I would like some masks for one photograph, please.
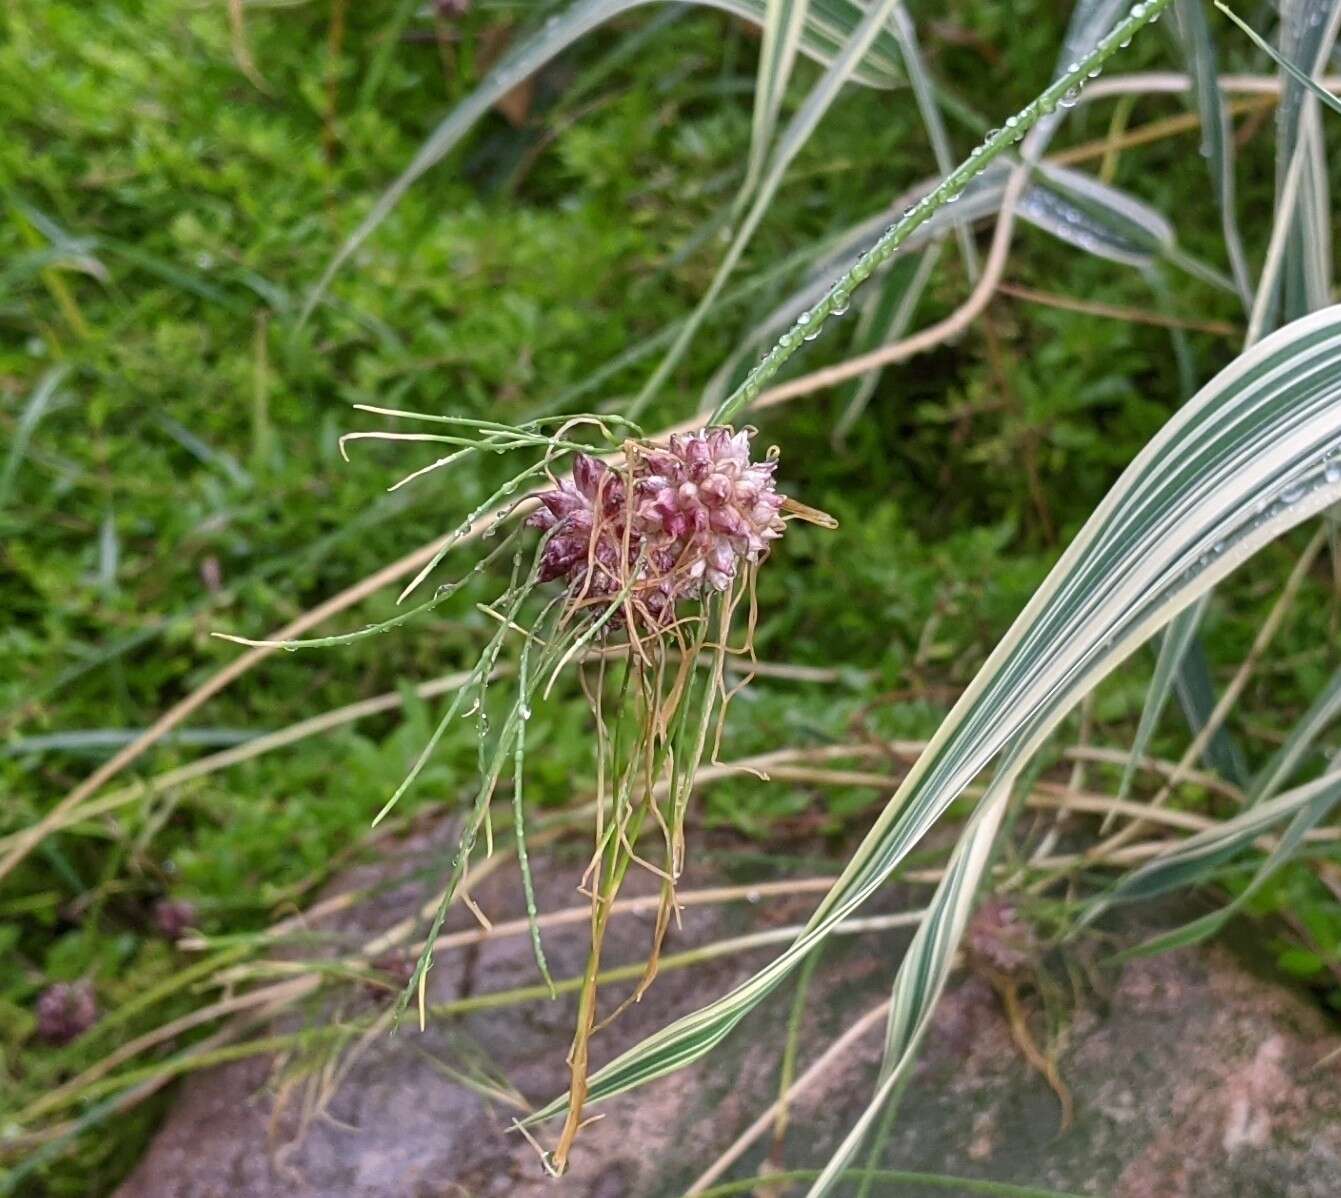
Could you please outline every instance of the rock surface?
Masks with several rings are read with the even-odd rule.
[[[1108,980],[1106,998],[1074,1000],[1064,969],[1053,965],[1051,987],[1024,990],[1033,1033],[1041,1044],[1060,1027],[1059,1071],[1074,1098],[1075,1120],[1060,1132],[1058,1096],[1017,1047],[996,990],[975,974],[958,978],[943,1000],[884,1156],[891,1168],[1000,1180],[1115,1198],[1337,1198],[1341,1184],[1341,1037],[1308,1002],[1245,971],[1226,950],[1211,946],[1131,962]],[[303,1119],[304,1093],[265,1059],[237,1062],[187,1080],[151,1149],[118,1192],[118,1198],[502,1198],[672,1198],[686,1187],[774,1098],[792,990],[784,987],[710,1059],[598,1108],[606,1117],[584,1129],[569,1174],[556,1181],[544,1175],[534,1150],[508,1128],[514,1109],[457,1080],[463,1073],[509,1085],[534,1104],[566,1088],[564,1059],[574,1013],[572,998],[481,1011],[373,1040],[320,1110]],[[897,931],[844,939],[826,951],[809,990],[801,1066],[884,995],[907,933]],[[819,1165],[863,1106],[879,1056],[878,1029],[842,1060],[794,1107],[780,1160],[791,1169]],[[738,982],[776,951],[764,948],[669,972],[594,1042],[600,1061]],[[537,972],[524,934],[441,955],[429,987],[433,1002],[534,984]],[[422,899],[423,881],[402,881],[424,865],[429,846],[409,844],[382,866],[353,870],[336,889],[382,888],[335,926],[361,941],[411,912]],[[736,934],[802,921],[816,900],[812,893],[688,909],[667,953]],[[542,911],[574,905],[579,861],[536,861]],[[585,953],[585,923],[549,929],[544,942],[555,978],[579,974]],[[606,963],[635,962],[645,954],[651,917],[628,915],[613,920]],[[473,896],[496,922],[521,911],[516,870],[504,867],[485,881]],[[758,1169],[772,1139],[771,1130],[728,1174],[741,1178]],[[684,888],[745,880],[720,863]],[[926,895],[893,889],[876,906],[908,910]],[[343,1014],[370,1013],[385,1000],[364,994],[344,1000]],[[917,1198],[946,1190],[880,1185],[873,1190]],[[630,890],[650,891],[649,879],[630,877]]]

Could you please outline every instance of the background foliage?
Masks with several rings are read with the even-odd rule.
[[[385,495],[405,456],[366,445],[345,465],[335,449],[358,401],[519,418],[600,380],[582,406],[634,395],[653,362],[596,373],[688,312],[711,281],[750,140],[757,33],[725,13],[675,7],[641,10],[590,35],[483,122],[449,161],[422,180],[334,281],[330,300],[300,327],[297,309],[333,253],[451,105],[470,92],[531,6],[477,2],[464,14],[397,3],[8,2],[0,11],[0,181],[0,663],[0,835],[28,826],[130,731],[143,727],[233,653],[209,631],[260,635],[439,533],[489,492],[490,466]],[[1001,292],[971,334],[883,374],[863,417],[838,446],[830,436],[846,395],[822,392],[761,416],[762,440],[784,446],[783,489],[839,517],[837,533],[794,528],[761,578],[763,659],[839,670],[823,685],[764,678],[731,710],[730,755],[873,734],[927,736],[1117,474],[1186,396],[1167,330],[1137,321],[1152,306],[1143,277],[1023,227]],[[257,930],[309,895],[362,843],[369,819],[404,774],[434,723],[424,702],[204,778],[47,840],[0,889],[0,1065],[7,1086],[31,1095],[97,1057],[95,1047],[51,1051],[32,1036],[34,998],[49,982],[89,977],[108,1011],[174,975],[183,958],[153,930],[151,904],[166,894],[195,902],[206,932]],[[466,593],[409,634],[321,656],[278,656],[133,767],[148,777],[214,748],[456,669],[476,653],[487,624]],[[936,171],[909,91],[847,88],[795,162],[736,275],[744,283]],[[1070,6],[1050,0],[964,0],[914,16],[958,149],[1046,85]],[[1321,556],[1229,724],[1251,765],[1266,759],[1336,667],[1333,566]],[[813,853],[842,846],[882,796],[869,790],[735,781],[710,790],[696,816]],[[1251,902],[1253,940],[1270,959],[1340,1006],[1341,913],[1327,869],[1288,868]],[[1224,265],[1223,234],[1192,128],[1126,150],[1100,149],[1082,164],[1165,213],[1189,255]],[[1306,536],[1265,550],[1213,599],[1203,636],[1216,684],[1242,662]],[[650,427],[687,416],[714,370],[781,297],[765,284],[708,322],[648,415]],[[578,701],[541,708],[529,734],[534,801],[559,807],[588,768],[585,710]],[[1239,351],[1244,318],[1236,297],[1171,270],[1172,307],[1189,322],[1190,372],[1204,380]],[[49,1193],[101,1193],[133,1162],[160,1104],[124,1116],[116,1137],[86,1136],[41,1174]],[[1260,262],[1269,230],[1275,174],[1269,107],[1238,116],[1239,211],[1249,257]],[[1055,147],[1069,150],[1185,111],[1173,96],[1087,103],[1071,115]],[[1099,690],[1092,709],[1094,741],[1125,747],[1137,728],[1152,657],[1143,657]],[[475,750],[465,725],[450,734],[406,810],[448,804],[468,786]],[[919,324],[949,313],[967,288],[962,264],[947,252],[919,311]],[[1123,69],[1176,64],[1168,38],[1136,42]],[[1100,317],[1019,298],[1037,292],[1111,305],[1128,318]],[[1222,69],[1263,69],[1261,55],[1223,29]],[[1177,758],[1188,733],[1171,708],[1151,750]],[[392,595],[384,593],[331,625],[350,629],[390,615]],[[844,355],[846,333],[807,348],[807,369]],[[1177,803],[1214,813],[1214,796],[1185,786]],[[793,103],[820,72],[805,59],[794,68]]]

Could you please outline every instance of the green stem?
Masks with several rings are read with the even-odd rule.
[[[728,424],[757,398],[763,389],[804,342],[817,335],[827,317],[846,311],[853,291],[892,257],[901,245],[940,208],[957,199],[969,182],[1042,120],[1077,93],[1087,80],[1141,28],[1155,20],[1172,0],[1141,0],[1085,57],[1072,63],[1051,85],[972,150],[968,158],[890,227],[849,269],[815,305],[805,311],[733,393],[721,402],[711,418],[711,424]]]

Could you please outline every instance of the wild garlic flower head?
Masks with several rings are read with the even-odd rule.
[[[540,559],[539,580],[564,580],[573,595],[608,599],[625,592],[653,623],[669,622],[677,600],[730,589],[741,562],[758,563],[784,527],[780,514],[785,498],[775,490],[775,460],[751,461],[749,432],[714,426],[696,433],[673,435],[666,447],[635,447],[624,466],[613,468],[583,454],[575,458],[572,478],[539,495],[539,504],[526,523],[551,534]]]

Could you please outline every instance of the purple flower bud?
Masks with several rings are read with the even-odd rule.
[[[92,984],[86,981],[71,983],[55,983],[42,992],[36,1003],[37,1034],[51,1044],[64,1044],[73,1040],[91,1027],[97,1018],[98,1012]]]
[[[1021,918],[1014,903],[1002,897],[992,897],[983,902],[970,921],[965,933],[964,946],[968,955],[1002,974],[1014,974],[1026,967],[1037,957],[1039,947],[1033,928]]]
[[[152,912],[152,920],[155,927],[165,938],[174,942],[180,938],[187,929],[195,924],[197,916],[197,910],[194,904],[184,900],[164,898],[155,903]]]

